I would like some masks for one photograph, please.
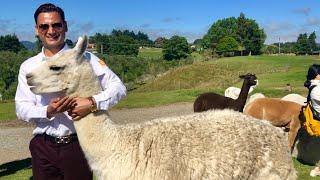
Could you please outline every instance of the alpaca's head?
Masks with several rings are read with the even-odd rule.
[[[43,63],[26,75],[28,84],[32,92],[36,94],[40,94],[56,92],[64,92],[67,94],[72,94],[79,85],[80,77],[80,73],[84,73],[80,69],[82,62],[83,64],[84,59],[83,55],[86,49],[88,40],[86,36],[82,37],[79,37],[78,41],[75,47],[71,49],[64,51],[44,60]]]
[[[256,74],[247,73],[249,74],[244,75],[240,75],[239,78],[244,79],[244,81],[248,83],[249,86],[253,86],[257,84],[257,80],[258,81],[256,76],[254,75]]]

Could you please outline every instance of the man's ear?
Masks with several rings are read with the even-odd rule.
[[[38,29],[36,24],[35,26],[35,35],[38,36],[39,34]]]

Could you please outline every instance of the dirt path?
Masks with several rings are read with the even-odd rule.
[[[0,165],[5,163],[30,157],[29,148],[29,142],[32,137],[32,133],[33,127],[28,124],[18,121],[7,123],[0,123]],[[156,107],[146,108],[124,109],[120,110],[116,109],[112,109],[109,113],[112,119],[116,120],[121,123],[134,122],[139,122],[146,121],[160,117],[166,117],[178,115],[182,115],[189,114],[193,113],[192,103],[178,103],[169,105]]]

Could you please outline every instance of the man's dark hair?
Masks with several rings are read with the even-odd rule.
[[[57,12],[60,16],[63,21],[64,22],[65,22],[65,18],[64,11],[59,7],[53,4],[49,3],[45,3],[45,4],[40,5],[37,9],[34,14],[34,18],[36,25],[37,23],[37,18],[40,13],[51,12]]]

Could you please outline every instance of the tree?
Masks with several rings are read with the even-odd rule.
[[[315,32],[314,32],[310,34],[308,38],[308,42],[310,47],[310,51],[312,51],[310,52],[318,50],[316,42],[316,37],[317,39]]]
[[[65,43],[71,48],[74,46],[72,40],[68,39],[66,39]]]
[[[309,54],[311,53],[311,49],[310,47],[307,33],[303,33],[305,34],[299,34],[298,39],[297,37],[296,50],[296,54]]]
[[[246,18],[244,14],[240,12],[240,16],[237,19],[237,23],[238,27],[237,32],[237,39],[241,46],[243,46],[245,50],[250,52],[254,55],[259,54],[261,54],[261,50],[265,41],[266,37],[266,34],[265,34],[263,29],[260,29],[258,24],[257,24],[255,20]]]
[[[278,46],[274,44],[270,45],[266,45],[266,46],[262,48],[262,52],[266,54],[274,54],[278,53]]]
[[[18,37],[14,34],[12,35],[10,35],[0,36],[0,51],[11,51],[16,53],[23,49],[26,49],[19,41]]]
[[[237,38],[237,22],[236,18],[232,17],[224,19],[220,20],[219,20],[212,25],[205,36],[203,38],[203,45],[206,49],[207,48],[215,49],[217,44],[223,37],[228,36],[235,38]]]
[[[42,49],[42,45],[43,46],[42,42],[37,35],[36,38],[37,39],[36,42],[36,49],[39,53]]]
[[[114,55],[128,55],[137,56],[139,52],[139,44],[137,44],[135,40],[131,37],[126,35],[120,35],[118,36],[110,36],[109,41],[110,39],[110,44],[107,50],[106,49],[107,54]]]
[[[217,45],[216,50],[218,54],[222,54],[226,55],[231,52],[237,51],[239,48],[239,43],[232,37],[227,36],[223,38],[222,38]]]
[[[266,36],[263,29],[260,29],[258,24],[254,20],[246,18],[242,12],[238,18],[232,17],[219,20],[213,24],[203,38],[203,46],[206,48],[211,48],[214,52],[218,43],[221,39],[227,36],[234,38],[238,42],[241,50],[242,49],[253,54],[260,54],[265,40]]]
[[[188,57],[188,56],[191,52],[189,45],[186,38],[185,37],[181,37],[176,35],[176,36],[171,37],[170,39],[165,41],[163,45],[163,55],[164,59],[169,60],[177,60],[179,59]]]
[[[167,40],[167,39],[163,37],[161,37],[157,38],[154,42],[154,46],[158,48],[162,48],[165,40]]]

